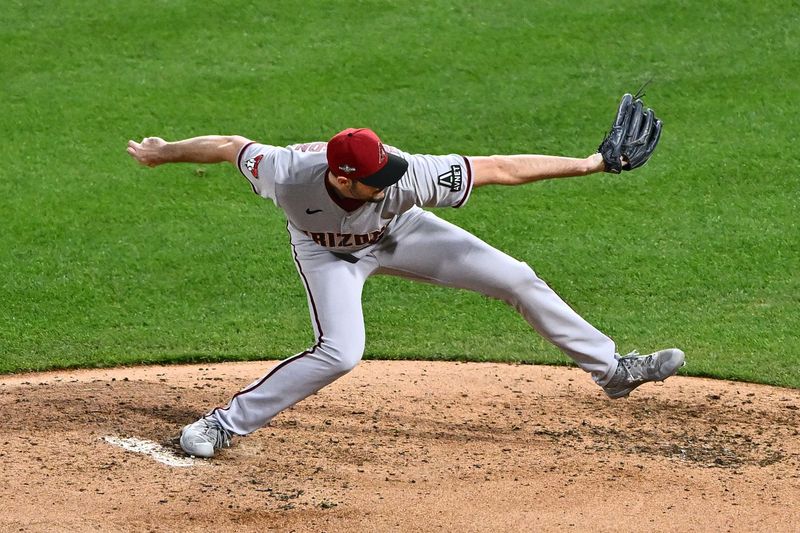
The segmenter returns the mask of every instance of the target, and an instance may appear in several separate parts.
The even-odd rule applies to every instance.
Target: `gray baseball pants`
[[[400,216],[379,242],[374,245],[368,254],[359,259],[337,256],[319,246],[293,242],[292,247],[297,269],[306,289],[316,342],[312,347],[281,362],[263,376],[235,395],[227,406],[211,411],[222,426],[236,435],[249,434],[265,425],[280,412],[319,390],[353,369],[361,359],[365,348],[365,331],[361,304],[363,286],[368,277],[377,274],[395,275],[445,286],[466,289],[507,302],[541,335],[568,355],[600,385],[607,384],[617,367],[615,343],[577,314],[527,265],[494,248],[468,232],[426,211],[414,210]]]

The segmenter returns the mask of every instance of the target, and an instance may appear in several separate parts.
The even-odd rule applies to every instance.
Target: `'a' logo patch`
[[[255,179],[258,179],[259,167],[258,169],[259,164],[263,157],[263,154],[250,159],[246,160],[245,165],[246,169],[252,174]]]
[[[459,165],[452,165],[449,171],[439,175],[438,178],[438,184],[449,189],[454,192],[460,191],[462,188],[462,167]]]

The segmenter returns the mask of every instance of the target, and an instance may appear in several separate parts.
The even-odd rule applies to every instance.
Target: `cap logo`
[[[357,169],[346,164],[343,165],[341,165],[337,168],[345,173],[349,174],[355,172],[356,170]]]
[[[379,155],[378,160],[379,164],[382,164],[387,158],[386,152],[384,147],[383,144],[379,144]]]

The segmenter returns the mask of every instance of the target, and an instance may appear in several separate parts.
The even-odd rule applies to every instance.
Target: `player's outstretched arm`
[[[597,153],[585,158],[576,158],[542,155],[499,155],[470,157],[473,167],[473,186],[478,187],[484,185],[518,185],[545,179],[566,177],[581,176],[603,171],[605,167],[601,154]]]
[[[158,137],[148,137],[143,139],[141,143],[129,140],[127,147],[127,152],[142,165],[153,167],[166,163],[186,162],[191,163],[217,163],[226,161],[236,165],[236,158],[241,148],[250,141],[246,137],[238,136],[209,135],[172,142],[168,142]]]

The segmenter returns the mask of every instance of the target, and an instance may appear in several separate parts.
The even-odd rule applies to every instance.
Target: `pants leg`
[[[615,343],[571,309],[528,265],[503,253],[466,231],[437,217],[429,212],[424,212],[400,226],[383,240],[374,254],[380,266],[376,272],[422,280],[441,285],[472,290],[487,296],[505,301],[515,308],[536,331],[569,356],[601,386],[608,382],[616,369]]]
[[[246,435],[266,425],[275,415],[324,387],[354,368],[362,357],[365,343],[365,332],[362,312],[361,299],[364,281],[377,266],[373,259],[366,258],[354,264],[343,260],[324,250],[301,254],[295,249],[295,259],[299,274],[305,285],[316,342],[312,347],[281,362],[266,374],[235,395],[226,407],[215,409],[212,413],[224,427],[235,434]]]

